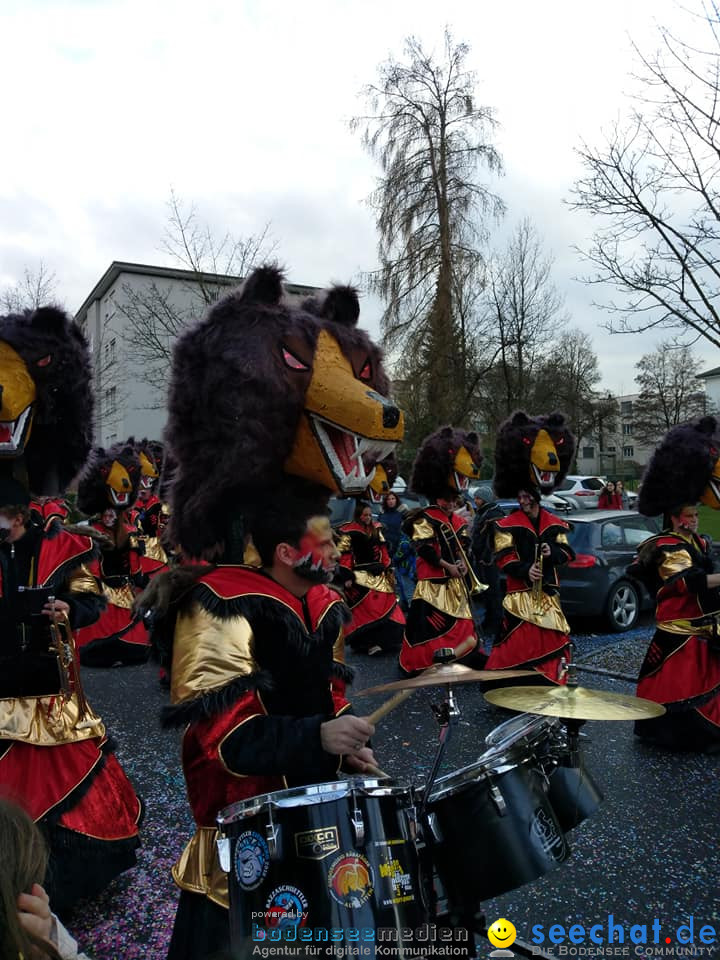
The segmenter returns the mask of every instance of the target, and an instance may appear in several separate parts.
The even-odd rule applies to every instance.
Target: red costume
[[[506,592],[503,602],[504,614],[500,634],[489,655],[486,669],[535,668],[553,682],[566,682],[559,679],[561,657],[569,654],[568,644],[570,629],[560,606],[557,567],[573,559],[575,555],[567,540],[568,523],[540,507],[536,523],[520,509],[495,522],[495,559],[500,571],[506,575]],[[528,572],[539,555],[541,544],[549,544],[551,555],[543,558],[543,576],[540,587],[534,587]]]
[[[42,588],[70,605],[70,627],[93,621],[102,608],[102,598],[88,569],[96,553],[92,540],[63,530],[56,521],[47,531],[33,525],[20,540],[0,546],[2,650],[0,662],[0,786],[44,827],[51,849],[50,879],[54,909],[63,911],[79,898],[96,895],[112,878],[135,863],[141,804],[114,755],[110,752],[103,722],[84,700],[76,660],[69,657],[59,670],[56,639],[50,634],[49,619],[23,613],[18,596],[24,604],[32,595],[32,589]]]
[[[342,629],[344,605],[338,593],[324,585],[313,586],[301,601],[260,570],[243,566],[218,566],[201,576],[181,601],[176,622],[157,628],[172,646],[170,707],[165,710],[164,725],[185,726],[181,758],[196,831],[173,870],[174,881],[188,894],[202,894],[212,906],[204,906],[206,920],[199,919],[197,898],[187,902],[187,909],[178,913],[173,941],[188,956],[200,956],[207,928],[228,920],[214,918],[212,905],[228,906],[227,878],[217,859],[215,819],[219,810],[238,800],[295,785],[335,780],[342,758],[324,752],[320,740],[320,724],[349,709],[344,694],[349,672],[344,666]]]
[[[367,652],[377,646],[384,651],[397,651],[400,646],[405,618],[399,605],[395,590],[395,579],[390,558],[381,525],[374,520],[370,529],[359,522],[354,521],[341,525],[338,529],[337,544],[341,554],[340,565],[353,573],[353,584],[345,589],[345,596],[353,618],[345,629],[345,639],[353,648]]]
[[[148,582],[142,563],[142,549],[136,529],[125,525],[120,515],[116,523],[122,525],[121,546],[108,545],[89,566],[90,573],[97,578],[107,603],[106,609],[95,623],[78,631],[76,639],[83,665],[97,667],[146,662],[149,652],[148,631],[142,618],[134,614],[132,609],[138,588]],[[116,528],[109,528],[97,521],[90,526],[107,537],[115,537]]]
[[[657,577],[656,631],[641,668],[637,695],[666,705],[667,713],[661,717],[636,722],[635,731],[639,736],[679,749],[699,749],[713,745],[720,749],[720,642],[717,629],[717,619],[720,614],[720,590],[706,587],[707,575],[714,570],[706,540],[691,531],[673,532],[667,531],[644,542],[640,549],[641,560],[654,567]]]
[[[406,523],[409,535],[417,554],[416,568],[417,582],[409,612],[399,660],[402,669],[409,672],[425,669],[432,664],[435,651],[441,648],[452,648],[457,659],[464,657],[477,647],[477,637],[471,609],[468,583],[464,578],[452,577],[440,564],[441,558],[452,565],[457,561],[456,543],[460,543],[467,555],[468,540],[466,523],[453,512],[449,515],[438,506],[433,505],[412,516]]]

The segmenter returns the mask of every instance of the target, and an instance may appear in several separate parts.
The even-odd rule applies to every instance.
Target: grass
[[[720,541],[720,510],[714,510],[699,504],[699,532],[708,534],[712,537],[713,541]]]

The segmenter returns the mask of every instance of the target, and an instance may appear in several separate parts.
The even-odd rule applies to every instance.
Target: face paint
[[[115,524],[117,520],[117,515],[115,511],[111,509],[108,509],[102,512],[101,519],[103,525],[111,529]]]
[[[306,531],[295,550],[296,556],[292,566],[295,573],[304,579],[313,583],[326,583],[331,579],[337,564],[339,554],[335,545],[328,517],[311,517],[307,524]]]

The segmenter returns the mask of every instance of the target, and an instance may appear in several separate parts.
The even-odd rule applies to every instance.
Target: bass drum
[[[547,780],[528,745],[515,741],[510,749],[491,748],[475,763],[438,780],[431,791],[423,827],[431,858],[443,887],[450,912],[466,916],[475,914],[482,902],[536,879],[566,860],[570,852],[565,836],[546,794]]]
[[[547,793],[560,825],[565,832],[573,828],[595,813],[603,797],[602,791],[585,764],[578,747],[571,748],[567,725],[558,719],[528,714],[521,714],[507,720],[492,730],[484,740],[487,746],[508,756],[525,756],[531,753],[547,777]],[[579,725],[575,722],[575,736]]]
[[[416,928],[427,920],[420,896],[419,870],[415,842],[416,826],[412,790],[393,781],[356,777],[351,779],[274,792],[233,804],[218,815],[220,861],[229,876],[231,942],[236,957],[253,957],[253,950],[266,939],[268,946],[287,944],[295,956],[316,955],[312,949],[325,951],[334,931]],[[375,935],[363,943],[364,957],[374,957],[377,946]],[[398,957],[404,957],[401,942],[392,943]],[[305,927],[315,938],[306,943],[301,932]]]

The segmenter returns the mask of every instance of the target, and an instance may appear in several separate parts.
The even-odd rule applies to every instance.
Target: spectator
[[[36,960],[90,960],[84,953],[78,953],[77,944],[51,911],[47,894],[40,884],[47,872],[48,851],[41,833],[28,814],[18,806],[4,799],[0,799],[0,848],[2,856],[0,860],[0,958],[24,958]]]
[[[618,480],[615,485],[616,495],[619,499],[620,504],[619,508],[625,510],[629,509],[629,497],[625,490],[623,480]]]
[[[608,481],[598,497],[598,509],[622,509],[621,502],[619,497],[616,492],[614,481]]]
[[[401,504],[396,494],[391,491],[385,495],[380,519],[390,558],[394,557],[399,545],[401,536],[401,525],[407,513],[407,508]]]

